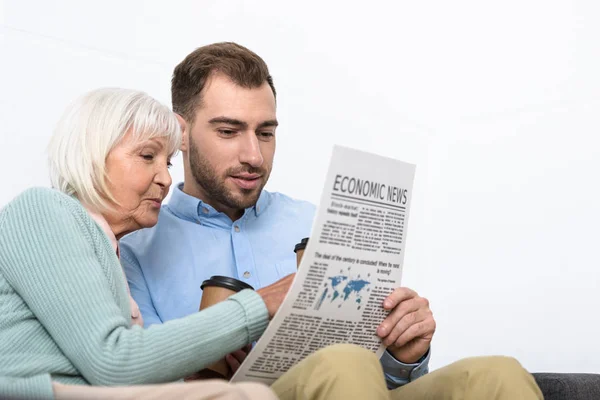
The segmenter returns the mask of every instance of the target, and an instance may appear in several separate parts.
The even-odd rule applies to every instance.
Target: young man
[[[133,296],[140,308],[146,327],[197,312],[202,294],[200,284],[213,275],[233,276],[259,289],[297,271],[293,246],[309,234],[315,210],[311,204],[263,190],[272,169],[276,139],[276,91],[266,64],[258,55],[235,43],[218,43],[202,47],[191,53],[175,68],[172,81],[172,101],[183,130],[184,183],[176,186],[168,204],[163,207],[158,223],[154,228],[135,232],[121,240],[121,257]],[[408,288],[397,288],[384,302],[383,306],[392,311],[376,331],[388,348],[381,360],[389,387],[398,387],[428,373],[429,348],[435,329],[435,322],[427,300]],[[405,385],[403,396],[414,396],[409,387],[417,385]],[[485,359],[490,365],[498,360]],[[531,378],[525,371],[522,379]]]

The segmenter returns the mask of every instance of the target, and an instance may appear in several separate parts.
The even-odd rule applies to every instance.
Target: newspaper
[[[415,165],[335,145],[321,198],[309,241],[293,284],[280,308],[259,341],[233,377],[232,382],[253,381],[271,384],[295,364],[319,349],[337,343],[354,343],[381,355],[385,349],[375,331],[387,315],[382,306],[384,298],[400,285],[402,272],[407,224],[415,169]]]

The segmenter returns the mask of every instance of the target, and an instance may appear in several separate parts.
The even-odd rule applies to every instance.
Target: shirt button
[[[240,230],[239,226],[235,225],[234,228],[235,232],[240,232]]]
[[[205,215],[206,214],[209,212],[208,208],[204,207],[203,206],[202,211]]]
[[[247,279],[250,278],[251,274],[249,271],[245,271],[243,274],[243,277]]]

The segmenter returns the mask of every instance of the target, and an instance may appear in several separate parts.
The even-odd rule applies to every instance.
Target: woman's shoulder
[[[0,223],[6,219],[23,217],[29,215],[35,215],[39,216],[48,215],[48,211],[55,211],[51,214],[69,212],[73,212],[79,208],[84,209],[76,199],[55,189],[40,187],[34,187],[25,190],[8,203],[0,212]]]
[[[50,205],[55,204],[68,204],[78,201],[72,197],[61,192],[55,189],[44,187],[32,187],[22,192],[18,195],[10,202],[7,204],[6,208],[24,204],[37,203],[46,203]]]

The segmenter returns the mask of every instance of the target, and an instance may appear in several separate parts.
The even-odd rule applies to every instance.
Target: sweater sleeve
[[[0,398],[5,399],[20,399],[43,400],[50,400],[54,399],[54,396],[51,379],[49,374],[44,374],[26,378],[4,377],[0,377]]]
[[[259,294],[249,290],[242,291],[226,301],[190,316],[145,329],[138,326],[130,327],[113,296],[101,265],[86,234],[66,200],[48,189],[28,190],[5,209],[0,218],[0,270],[15,290],[24,300],[55,342],[88,382],[95,385],[119,385],[167,382],[179,379],[201,369],[225,355],[257,339],[269,323],[266,307]]]

